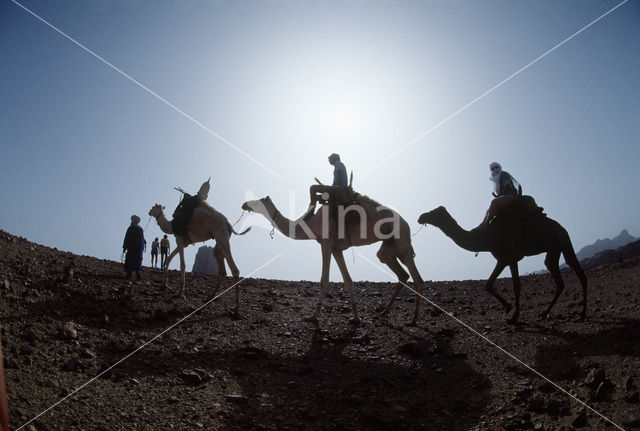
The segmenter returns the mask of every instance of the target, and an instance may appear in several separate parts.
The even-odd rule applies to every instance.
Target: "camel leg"
[[[407,255],[400,257],[401,262],[407,267],[412,278],[414,282],[414,287],[416,291],[414,314],[410,322],[406,323],[410,326],[415,326],[417,322],[419,316],[419,312],[423,286],[424,282],[420,275],[415,263],[414,259],[412,255]]]
[[[353,314],[353,318],[351,320],[352,324],[359,325],[361,321],[359,317],[353,289],[353,282],[350,276],[342,251],[334,251],[332,254],[341,272],[343,279],[345,288],[349,294],[349,298]]]
[[[322,244],[322,272],[320,284],[320,293],[318,302],[316,307],[313,313],[310,317],[304,318],[305,321],[311,322],[317,325],[318,321],[318,317],[321,309],[322,303],[328,287],[329,279],[330,268],[331,250],[329,246]]]
[[[185,274],[186,266],[184,256],[184,248],[181,247],[179,251],[180,260],[181,278],[181,284],[182,296],[185,300],[186,302],[185,291],[185,284],[186,286]]]
[[[505,309],[505,313],[509,313],[511,309],[511,305],[496,292],[494,288],[494,284],[499,275],[507,265],[499,261],[498,261],[493,271],[490,276],[485,285],[485,290],[499,301]]]
[[[512,276],[512,281],[515,299],[515,309],[513,314],[511,318],[506,323],[513,324],[517,324],[520,312],[520,295],[521,287],[519,274],[518,267],[517,263],[513,263],[509,265]]]
[[[176,254],[180,251],[180,247],[176,247],[167,257],[165,261],[164,283],[164,287],[167,288],[168,286],[168,268],[171,261]]]
[[[217,242],[213,249],[213,253],[215,261],[216,261],[218,274],[217,275],[217,283],[211,296],[209,299],[210,300],[214,298],[222,283],[226,275],[226,271],[224,259],[224,254],[221,248],[219,247]]]
[[[547,253],[547,255],[544,262],[546,267],[549,271],[556,285],[556,290],[553,298],[551,302],[545,311],[539,315],[540,318],[544,318],[548,317],[549,313],[556,303],[559,297],[563,291],[565,286],[559,269],[559,262],[560,252],[555,250]]]
[[[233,282],[235,291],[234,294],[235,298],[233,312],[234,316],[239,317],[239,288],[237,285],[239,278],[239,270],[234,261],[232,256],[230,247],[229,238],[226,238],[220,238],[216,240],[216,246],[219,246],[222,253],[228,264],[232,274],[233,278]]]
[[[571,249],[563,251],[564,258],[567,265],[573,269],[577,276],[582,288],[583,292],[583,304],[581,315],[581,320],[584,320],[586,318],[587,296],[587,279],[584,273],[574,252],[572,247],[569,248]]]
[[[409,277],[409,275],[400,264],[395,256],[389,253],[389,250],[385,249],[384,244],[378,252],[377,256],[381,262],[387,265],[394,273],[398,278],[398,282],[384,310],[380,314],[381,317],[387,316],[395,300],[403,287],[405,287]]]

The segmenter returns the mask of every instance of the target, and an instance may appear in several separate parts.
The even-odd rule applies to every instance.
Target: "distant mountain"
[[[626,229],[623,229],[619,235],[612,239],[607,238],[603,239],[599,239],[594,243],[581,248],[576,255],[583,269],[588,269],[606,263],[611,263],[621,261],[636,256],[640,255],[640,239],[630,235]],[[548,270],[545,269],[532,272],[529,274],[547,274]],[[569,268],[565,262],[559,266],[561,270],[565,270]]]
[[[606,250],[615,250],[627,244],[635,241],[639,239],[629,234],[627,230],[623,229],[619,235],[612,239],[607,238],[603,239],[599,239],[594,243],[581,248],[576,254],[579,261],[590,258],[599,253]]]
[[[640,255],[640,240],[637,240],[616,249],[608,249],[600,252],[586,259],[581,260],[580,263],[583,269],[588,269],[605,264],[620,262]]]
[[[213,247],[207,246],[201,246],[198,250],[195,258],[192,270],[193,273],[214,274],[218,274],[218,267],[213,255]]]

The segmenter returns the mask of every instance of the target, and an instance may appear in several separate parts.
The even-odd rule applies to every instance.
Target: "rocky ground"
[[[411,316],[414,296],[405,291],[386,322],[375,318],[394,286],[389,283],[357,282],[357,297],[364,323],[359,327],[351,327],[347,297],[339,284],[332,284],[318,329],[300,319],[312,311],[318,292],[318,283],[252,279],[241,282],[242,314],[238,321],[230,316],[231,295],[226,295],[186,318],[194,310],[172,289],[162,289],[160,271],[145,268],[142,281],[132,284],[122,278],[120,263],[64,253],[0,231],[0,317],[12,427],[28,430],[302,430],[569,430],[636,429],[640,427],[640,291],[640,257],[588,269],[590,295],[587,321],[578,321],[581,293],[574,274],[564,273],[567,287],[549,320],[536,319],[551,298],[553,287],[549,276],[534,275],[523,278],[521,325],[509,326],[498,303],[483,290],[483,281],[430,282],[425,296],[447,312],[425,306],[416,328],[403,325]],[[188,296],[193,303],[203,303],[215,277],[188,274]],[[500,279],[497,288],[512,299],[510,279]],[[177,283],[179,273],[171,271],[171,279]],[[67,267],[73,262],[73,276]]]

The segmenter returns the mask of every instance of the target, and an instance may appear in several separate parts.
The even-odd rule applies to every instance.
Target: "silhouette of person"
[[[333,182],[331,186],[325,185],[312,185],[309,190],[310,194],[310,201],[308,211],[304,218],[305,221],[309,219],[314,213],[316,203],[319,199],[319,195],[322,200],[331,202],[332,204],[335,199],[335,195],[337,191],[346,189],[348,185],[347,176],[347,171],[345,165],[342,163],[338,154],[334,153],[328,157],[329,163],[334,166],[333,178]]]
[[[125,269],[127,274],[127,278],[131,278],[133,272],[135,271],[137,278],[140,279],[140,271],[142,267],[143,252],[146,251],[146,242],[144,238],[143,229],[139,226],[140,218],[136,215],[131,215],[131,223],[126,232],[123,244],[123,253],[126,253],[124,264]]]
[[[166,261],[168,254],[170,250],[170,243],[168,238],[166,234],[165,234],[163,238],[160,242],[161,262],[161,268],[164,269],[166,264]]]
[[[508,172],[504,171],[499,163],[494,162],[490,164],[491,178],[489,178],[494,184],[494,190],[492,194],[494,197],[479,228],[486,229],[490,221],[496,216],[498,212],[512,204],[521,194],[521,185]]]
[[[157,267],[158,260],[159,244],[159,240],[157,236],[152,243],[151,248],[151,263],[153,268]]]

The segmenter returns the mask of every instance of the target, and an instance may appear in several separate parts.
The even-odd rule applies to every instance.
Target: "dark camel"
[[[476,229],[469,231],[462,229],[444,207],[440,206],[432,211],[422,214],[417,221],[421,224],[427,223],[437,227],[463,249],[475,252],[489,251],[498,261],[484,288],[504,306],[506,313],[510,313],[511,305],[494,290],[494,282],[506,266],[510,267],[515,299],[515,311],[507,323],[516,324],[520,313],[520,279],[518,271],[518,263],[523,257],[546,253],[545,264],[556,284],[555,294],[547,309],[539,317],[547,317],[564,289],[564,283],[559,268],[559,257],[562,252],[567,264],[575,271],[583,290],[581,320],[586,317],[587,279],[577,259],[567,231],[557,222],[542,214],[530,215],[513,223],[521,223],[519,233],[515,233],[511,223],[506,216],[495,217],[486,230]]]
[[[376,256],[391,269],[398,278],[398,283],[382,315],[386,315],[404,285],[405,287],[410,275],[414,282],[417,293],[413,317],[408,324],[415,325],[418,319],[420,304],[420,296],[424,282],[419,273],[414,260],[415,255],[411,242],[410,228],[406,221],[394,211],[363,195],[358,195],[357,204],[338,208],[338,214],[342,213],[342,217],[331,213],[328,205],[322,205],[321,209],[306,222],[301,219],[293,221],[283,216],[275,206],[269,196],[258,200],[245,202],[241,209],[259,213],[268,219],[274,227],[289,238],[303,240],[314,239],[320,243],[322,255],[322,273],[320,285],[320,298],[314,313],[305,319],[317,325],[318,317],[329,282],[329,275],[331,256],[335,260],[340,270],[348,293],[353,314],[352,323],[359,324],[360,320],[353,290],[353,282],[349,274],[342,251],[354,246],[370,245],[381,240],[382,244]],[[342,220],[352,218],[355,212],[356,218],[340,226],[337,222],[338,217]],[[405,265],[409,273],[402,267],[400,263]]]

